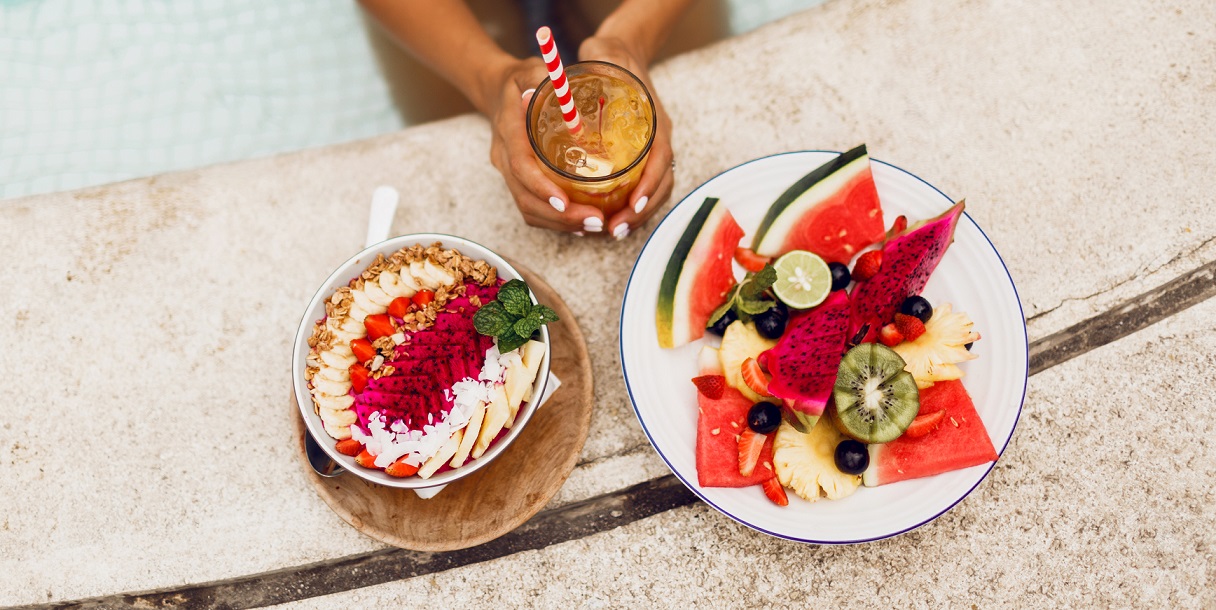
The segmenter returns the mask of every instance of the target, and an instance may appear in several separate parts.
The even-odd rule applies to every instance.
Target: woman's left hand
[[[671,143],[672,123],[657,95],[649,76],[648,70],[639,53],[633,52],[624,41],[616,37],[596,36],[585,40],[579,48],[579,61],[597,60],[609,62],[623,67],[638,77],[647,87],[655,107],[657,120],[654,138],[642,175],[629,200],[627,207],[606,220],[606,230],[617,239],[622,239],[652,216],[671,195],[674,183],[674,164]]]

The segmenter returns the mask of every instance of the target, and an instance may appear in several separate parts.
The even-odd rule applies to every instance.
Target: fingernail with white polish
[[[643,196],[638,199],[634,206],[634,213],[640,214],[645,208],[648,202],[648,196]]]
[[[549,202],[554,209],[560,213],[564,212],[566,209],[566,203],[557,197],[550,197]]]
[[[620,240],[624,239],[630,232],[628,224],[622,223],[613,230],[613,234],[616,240]]]
[[[523,92],[521,97],[525,99],[528,98],[534,94],[536,88],[532,88],[527,90]]]
[[[603,225],[602,221],[598,218],[594,217],[590,217],[584,220],[584,231],[589,232],[598,232],[602,231]]]
[[[574,232],[573,235],[580,237],[586,236],[585,235],[585,233],[580,231],[578,232]]]

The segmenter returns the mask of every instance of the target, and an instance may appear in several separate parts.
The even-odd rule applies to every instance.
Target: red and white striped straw
[[[538,29],[536,35],[537,40],[560,106],[564,120],[569,131],[573,134],[578,134],[581,129],[581,118],[573,101],[572,95],[557,48],[552,36],[550,28],[546,26]]]

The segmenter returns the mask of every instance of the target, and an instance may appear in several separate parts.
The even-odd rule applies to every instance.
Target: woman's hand
[[[562,189],[544,175],[526,132],[526,110],[534,88],[548,76],[545,67],[540,58],[512,59],[487,70],[488,76],[482,84],[481,109],[491,121],[492,137],[489,159],[502,175],[524,220],[532,226],[568,232],[598,232],[603,230],[605,218],[600,210],[593,206],[571,203]]]
[[[622,239],[632,230],[645,223],[671,195],[674,182],[674,167],[671,143],[672,123],[657,95],[641,52],[634,50],[622,39],[610,36],[595,36],[584,41],[579,50],[579,61],[595,60],[606,61],[623,67],[633,73],[646,85],[656,109],[657,123],[654,127],[655,135],[643,173],[625,208],[607,220],[607,227],[613,236]]]

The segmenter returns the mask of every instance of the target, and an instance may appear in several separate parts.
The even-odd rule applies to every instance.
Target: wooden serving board
[[[513,262],[539,301],[555,309],[561,321],[549,325],[551,344],[551,370],[561,381],[561,385],[534,415],[514,442],[489,465],[451,484],[432,499],[420,499],[413,490],[392,488],[370,483],[349,473],[333,478],[321,478],[309,466],[303,447],[305,428],[302,418],[296,416],[300,464],[319,495],[339,516],[362,533],[387,544],[416,551],[449,551],[475,546],[500,537],[524,523],[548,503],[573,470],[588,433],[594,393],[590,362],[584,339],[573,315],[557,293],[535,274]],[[293,398],[291,409],[299,414]]]

